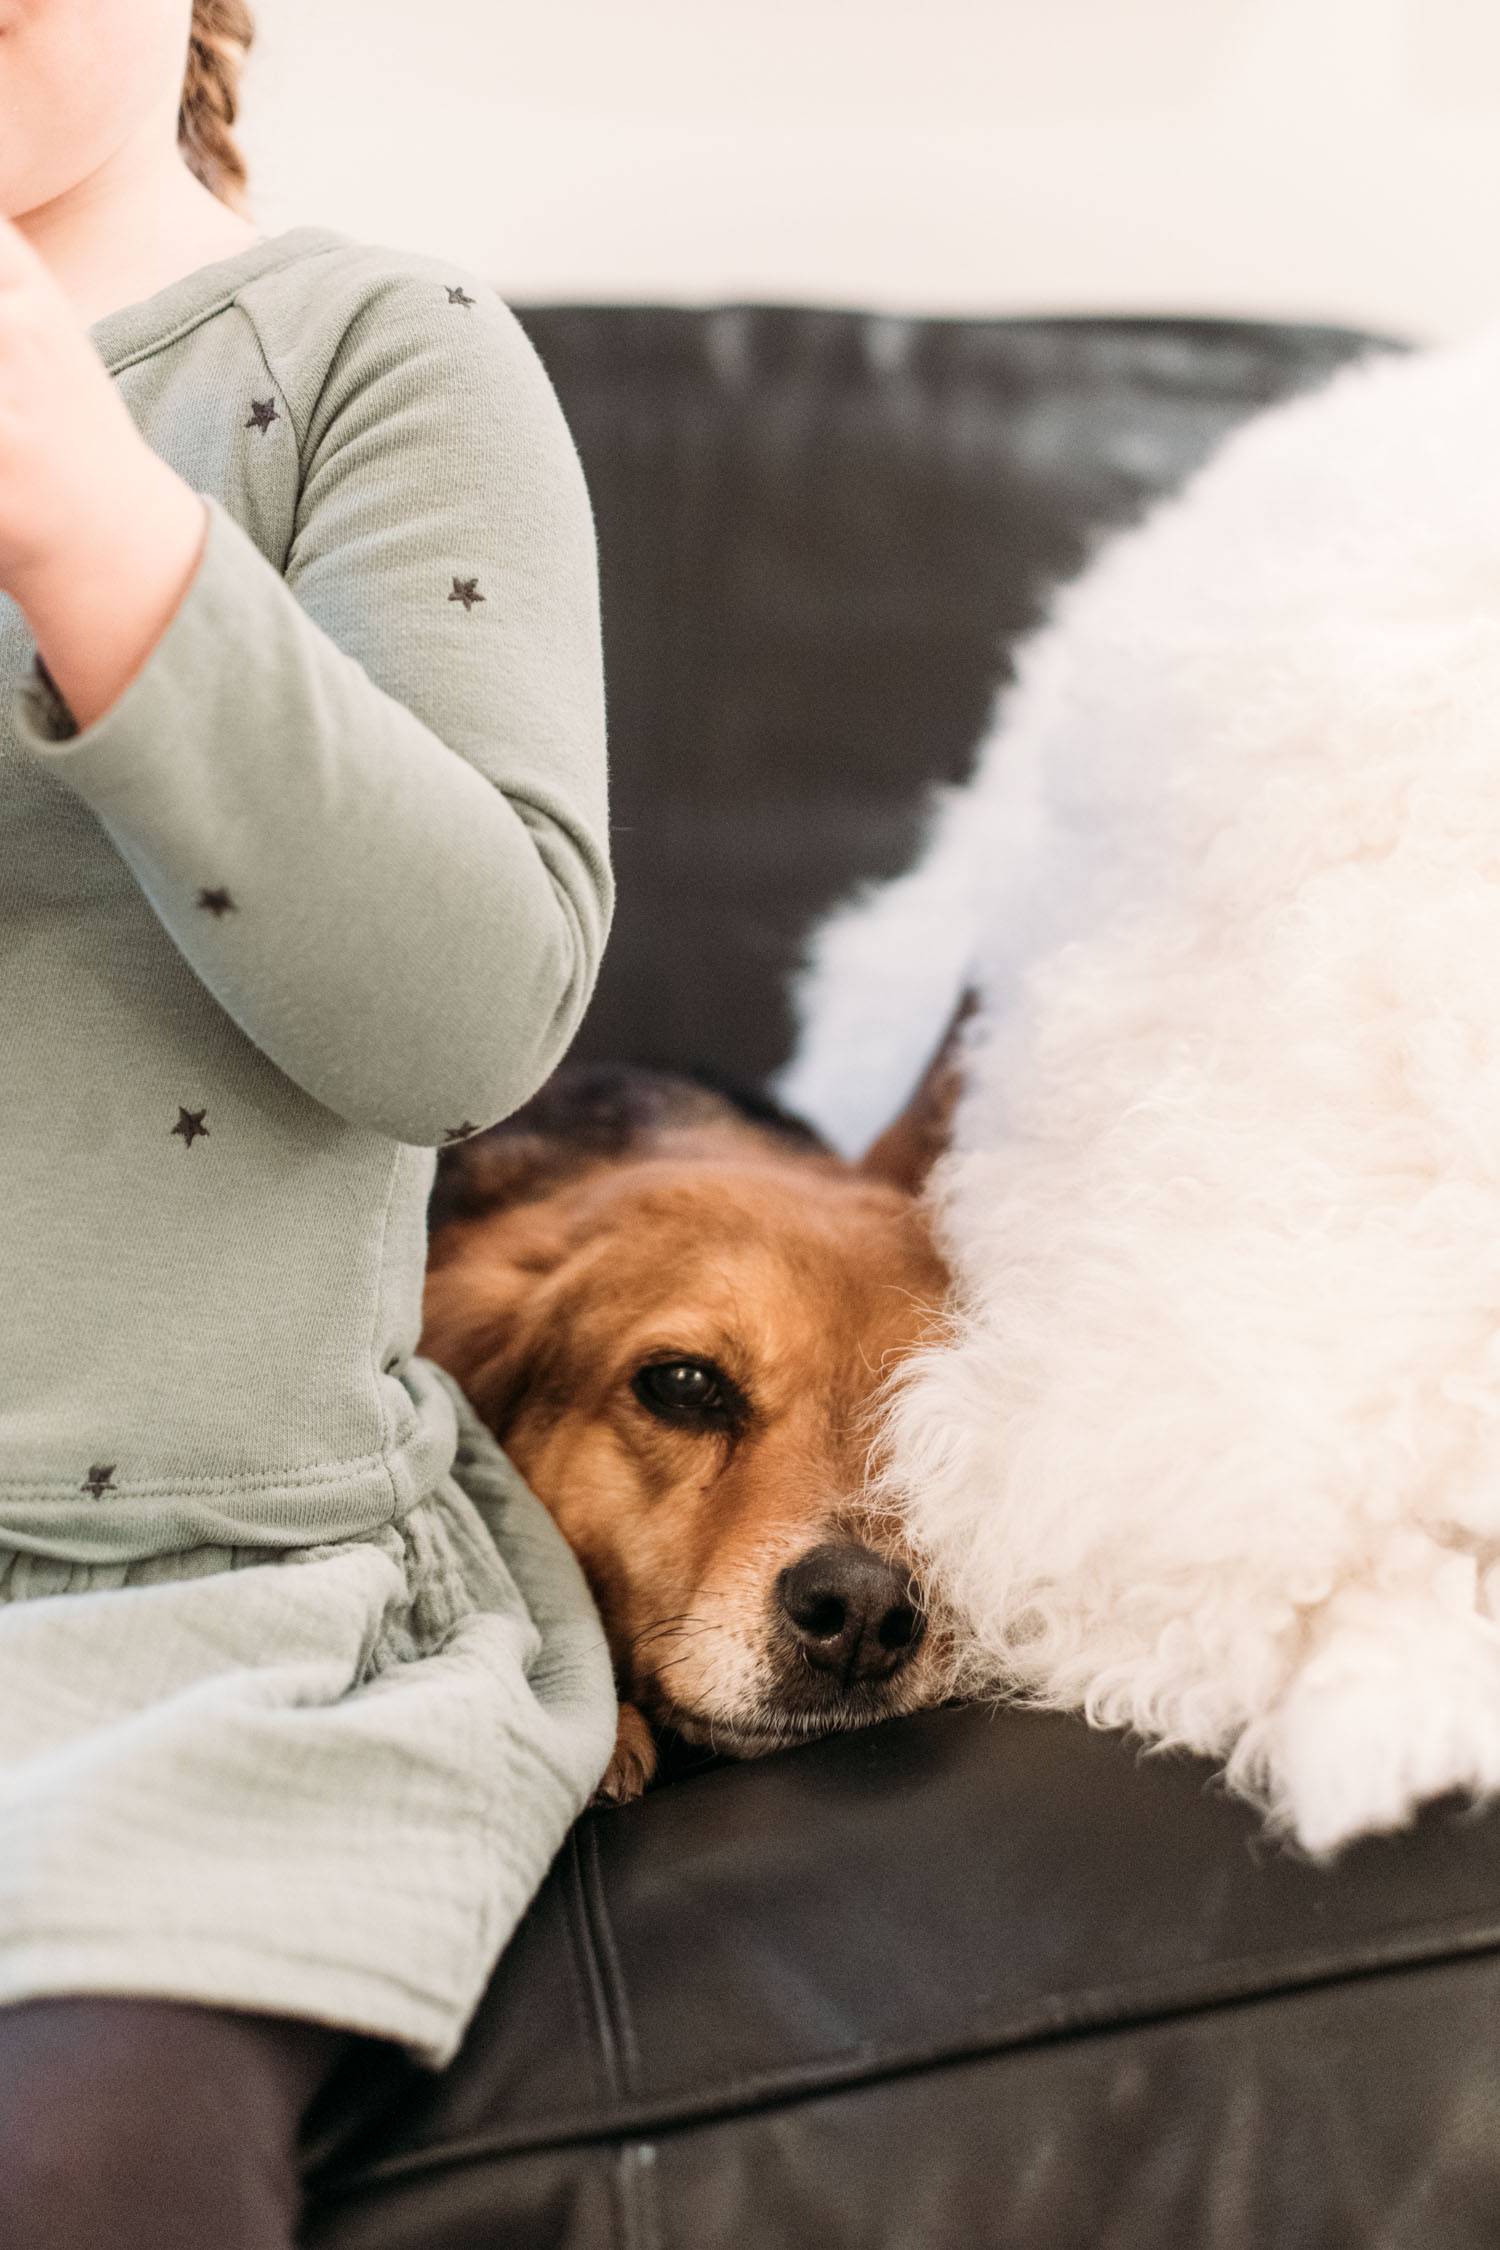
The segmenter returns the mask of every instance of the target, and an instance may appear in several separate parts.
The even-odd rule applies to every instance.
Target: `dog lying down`
[[[656,1768],[651,1722],[739,1757],[934,1704],[948,1694],[953,1644],[941,1607],[921,1585],[899,1526],[864,1503],[865,1461],[871,1405],[889,1368],[936,1332],[949,1282],[915,1196],[947,1128],[957,1016],[914,1098],[855,1164],[773,1103],[702,1080],[637,1069],[566,1064],[509,1120],[441,1152],[428,1214],[429,1255],[420,1350],[453,1375],[575,1549],[605,1622],[622,1702],[619,1743],[599,1795],[619,1803],[641,1793]]]
[[[966,1621],[966,1643],[996,1687],[1207,1756],[1312,1854],[1405,1822],[1429,1798],[1500,1791],[1500,329],[1465,345],[1365,362],[1243,427],[1178,496],[1103,550],[1019,653],[970,782],[939,794],[913,867],[847,903],[816,932],[798,994],[802,1043],[772,1090],[846,1147],[895,1104],[928,1034],[970,979],[980,997],[955,1059],[963,1087],[926,1197],[962,1310],[954,1338],[902,1361],[875,1484]]]

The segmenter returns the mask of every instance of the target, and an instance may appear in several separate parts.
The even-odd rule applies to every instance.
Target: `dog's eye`
[[[687,1426],[727,1428],[739,1420],[742,1406],[739,1393],[726,1375],[711,1362],[686,1359],[649,1363],[637,1370],[631,1389],[643,1405],[659,1418]]]

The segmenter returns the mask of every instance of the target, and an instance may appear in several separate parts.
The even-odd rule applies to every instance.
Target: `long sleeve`
[[[560,1060],[590,999],[613,913],[596,550],[584,475],[550,384],[514,316],[472,275],[446,293],[424,271],[393,272],[368,290],[309,398],[270,352],[246,444],[264,446],[265,475],[297,476],[293,531],[282,569],[211,493],[205,547],[182,600],[147,659],[107,712],[80,732],[38,659],[13,692],[16,738],[95,813],[181,955],[238,1026],[283,1073],[336,1114],[405,1142],[433,1146],[511,1114]]]

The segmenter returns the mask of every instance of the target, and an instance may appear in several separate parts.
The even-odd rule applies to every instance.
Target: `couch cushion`
[[[1063,1717],[950,1708],[740,1766],[697,1760],[635,1807],[584,1816],[503,1960],[455,2066],[435,2080],[385,2050],[359,2049],[311,2119],[311,2250],[1142,2250],[1473,2250],[1500,2240],[1500,1814],[1431,1806],[1410,1835],[1361,1843],[1325,1872],[1278,1848],[1195,1760],[1154,1757]],[[762,1073],[786,1052],[783,981],[803,925],[857,875],[892,873],[910,850],[922,783],[962,775],[1007,645],[1095,531],[1171,484],[1250,408],[1321,378],[1362,345],[1350,332],[1175,321],[899,322],[848,314],[548,308],[524,314],[558,383],[595,491],[604,564],[620,914],[581,1051]]]
[[[1500,2019],[1500,1817],[1433,1807],[1410,1836],[1360,1843],[1330,1873],[1272,1844],[1195,1759],[1139,1757],[1128,1743],[1063,1717],[954,1708],[682,1781],[628,1809],[586,1815],[487,1994],[458,2069],[439,2082],[398,2069],[325,2154],[318,2187],[317,2250],[397,2250],[449,2243],[571,2250],[619,2241],[758,2250],[971,2250],[983,2243],[1061,2250],[1088,2244],[1477,2244],[1500,2235],[1500,2156],[1492,2133]],[[636,2234],[610,2215],[618,2198],[642,2207]]]
[[[594,1002],[572,1050],[582,1058],[716,1066],[756,1080],[781,1063],[792,1044],[785,985],[808,925],[854,881],[893,874],[912,856],[926,783],[965,776],[1011,645],[1103,528],[1124,522],[1177,483],[1250,411],[1318,382],[1375,341],[1344,328],[1151,319],[929,320],[801,308],[662,309],[559,306],[519,309],[568,413],[593,493],[601,550],[617,914]]]

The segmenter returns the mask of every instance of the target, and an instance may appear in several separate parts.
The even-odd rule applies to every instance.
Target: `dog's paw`
[[[655,1773],[657,1762],[656,1746],[648,1723],[640,1711],[631,1703],[621,1703],[615,1746],[610,1761],[590,1803],[626,1804],[641,1796]]]
[[[1295,1677],[1282,1701],[1273,1732],[1271,1765],[1278,1810],[1305,1850],[1324,1859],[1360,1835],[1393,1831],[1408,1825],[1422,1804],[1457,1790],[1481,1797],[1500,1790],[1500,1632],[1487,1618],[1432,1604],[1389,1604],[1345,1631],[1334,1631]]]

